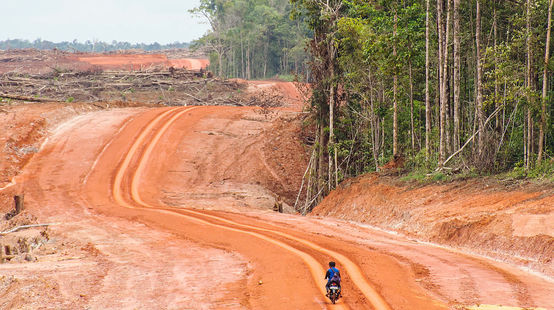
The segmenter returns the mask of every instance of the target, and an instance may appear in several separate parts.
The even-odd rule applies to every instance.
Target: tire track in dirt
[[[124,122],[117,131],[103,147],[102,149],[95,158],[95,159],[92,166],[91,166],[83,179],[82,184],[86,185],[90,176],[95,169],[99,161],[102,156],[121,132],[136,118],[132,116],[125,120]]]
[[[158,141],[175,120],[193,107],[174,114],[166,120],[165,124],[157,131],[154,137],[148,144],[139,159],[137,168],[131,179],[131,200],[143,208],[152,209],[164,213],[181,216],[193,221],[218,228],[250,235],[278,246],[300,257],[308,266],[315,282],[324,272],[324,268],[310,255],[283,242],[249,230],[256,230],[278,235],[285,238],[302,244],[316,251],[335,258],[343,265],[354,283],[373,306],[377,309],[391,309],[388,305],[368,282],[358,266],[345,256],[337,252],[322,247],[312,242],[277,231],[241,224],[215,216],[190,210],[153,206],[143,201],[140,195],[139,182],[151,154]],[[113,186],[114,199],[121,205],[127,208],[138,208],[125,201],[121,193],[122,180],[129,167],[131,160],[135,155],[139,147],[144,141],[149,132],[164,118],[176,110],[170,110],[156,117],[144,130],[131,147],[124,160],[117,172]],[[206,217],[236,227],[231,227],[206,221]],[[326,292],[319,283],[317,286],[323,296]],[[335,305],[335,308],[344,308],[345,305]]]
[[[515,298],[518,306],[522,307],[529,306],[539,306],[529,292],[530,288],[516,275],[499,267],[487,260],[450,248],[428,243],[434,248],[439,248],[451,254],[455,254],[460,256],[469,263],[473,263],[469,267],[459,261],[453,261],[444,257],[429,251],[423,252],[418,250],[417,252],[425,255],[425,256],[438,261],[442,264],[457,270],[453,273],[461,278],[461,285],[464,289],[464,302],[468,304],[477,303],[475,304],[483,303],[483,295],[479,285],[479,278],[475,276],[476,272],[474,270],[477,268],[481,268],[498,276],[504,279],[502,283],[508,285],[511,289],[512,294]],[[393,246],[397,249],[401,249],[407,252],[416,252],[413,247],[397,241],[378,239],[377,242],[387,246]],[[411,263],[416,262],[409,255],[390,252],[389,250],[383,250],[383,253]],[[448,299],[445,294],[433,288],[433,292],[444,299]],[[335,230],[335,226],[328,224],[322,224],[330,230]],[[356,237],[356,234],[348,234],[352,237]],[[342,240],[347,243],[347,238]]]
[[[126,203],[123,197],[121,190],[121,184],[123,180],[124,173],[128,168],[134,155],[135,155],[139,147],[142,146],[144,141],[148,135],[157,124],[164,118],[168,115],[176,112],[180,108],[174,108],[164,112],[156,117],[143,129],[141,133],[136,139],[127,153],[118,169],[117,173],[114,180],[114,184],[112,194],[115,200],[123,206],[128,207],[133,207]],[[190,108],[183,110],[186,111],[194,108]]]
[[[131,199],[142,208],[150,209],[162,213],[169,214],[173,216],[177,215],[202,224],[227,230],[246,234],[264,240],[280,247],[300,257],[306,264],[309,268],[313,278],[321,294],[325,295],[326,291],[321,284],[316,282],[325,272],[324,268],[310,255],[287,244],[261,234],[222,225],[216,224],[200,219],[182,214],[171,208],[158,207],[148,204],[141,199],[139,192],[139,186],[138,182],[145,168],[145,164],[148,160],[156,144],[173,122],[183,114],[193,109],[194,107],[175,112],[178,109],[173,109],[165,112],[159,115],[153,120],[149,124],[141,133],[129,150],[117,171],[113,185],[113,196],[117,203],[126,208],[137,209],[137,207],[129,203],[124,199],[121,191],[123,178],[126,174],[132,159],[137,153],[137,151],[152,130],[162,119],[166,119],[165,123],[156,133],[152,140],[151,139],[144,151],[140,156],[138,166],[133,175],[131,181]],[[348,309],[347,305],[341,304],[336,304],[332,309]],[[168,118],[171,113],[173,115]]]
[[[369,283],[358,266],[351,260],[347,257],[335,251],[327,249],[307,240],[282,232],[239,223],[217,216],[205,214],[201,212],[187,209],[181,209],[183,212],[209,218],[235,226],[274,234],[300,243],[314,250],[334,258],[342,264],[349,275],[353,282],[372,305],[377,309],[390,309],[389,305],[386,302],[374,288]]]

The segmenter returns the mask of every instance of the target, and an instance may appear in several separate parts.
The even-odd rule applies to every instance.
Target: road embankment
[[[395,178],[370,174],[345,181],[318,206],[313,211],[312,215],[327,216],[371,225],[386,230],[397,232],[419,240],[453,247],[505,261],[540,272],[550,277],[554,276],[554,187],[546,185],[539,185],[521,181],[500,181],[490,178],[457,181],[441,184],[417,184],[402,182]]]

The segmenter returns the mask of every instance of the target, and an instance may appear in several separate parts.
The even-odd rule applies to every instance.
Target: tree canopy
[[[311,99],[312,121],[315,127],[314,136],[316,141],[309,171],[310,185],[306,209],[318,201],[312,197],[324,195],[342,179],[391,166],[399,166],[405,160],[405,169],[443,175],[455,172],[484,173],[513,171],[520,175],[550,175],[554,170],[554,147],[552,62],[546,42],[550,42],[551,12],[554,0],[523,0],[513,1],[491,0],[382,0],[376,1],[354,0],[291,0],[297,16],[301,16],[313,34],[309,43],[313,95]]]
[[[249,79],[270,77],[277,74],[282,75],[297,74],[305,71],[306,56],[305,49],[309,31],[301,19],[294,20],[290,19],[291,6],[288,0],[201,0],[199,6],[191,11],[206,18],[212,30],[193,44],[206,47],[210,52],[211,68],[216,74],[226,77],[237,77]]]
[[[113,40],[111,43],[95,40],[91,41],[79,42],[78,40],[58,42],[53,42],[46,40],[38,39],[33,41],[17,39],[8,39],[0,42],[0,50],[32,48],[45,50],[57,48],[55,49],[66,51],[91,52],[105,52],[121,50],[125,50],[138,49],[146,51],[150,51],[168,49],[185,48],[189,47],[189,43],[176,42],[168,44],[160,44],[156,42],[151,44],[122,42]]]

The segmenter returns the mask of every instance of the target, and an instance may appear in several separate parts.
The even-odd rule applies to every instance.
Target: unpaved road
[[[513,306],[551,308],[554,303],[554,286],[552,282],[501,263],[414,241],[354,224],[327,218],[310,218],[267,211],[272,198],[261,180],[274,178],[275,184],[287,183],[286,176],[269,163],[258,136],[270,128],[266,119],[254,108],[218,107],[147,108],[120,109],[93,112],[76,117],[58,127],[16,180],[17,184],[25,191],[28,211],[38,216],[40,222],[58,222],[51,229],[52,235],[66,241],[60,251],[37,262],[0,265],[1,285],[8,288],[0,295],[0,308],[191,309],[443,309],[473,304],[499,304]],[[324,296],[324,270],[329,260],[335,260],[343,273],[345,297],[336,305],[330,305]]]

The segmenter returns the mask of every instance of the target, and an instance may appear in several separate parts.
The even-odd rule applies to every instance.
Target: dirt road
[[[51,235],[65,241],[58,250],[38,262],[0,265],[0,287],[8,287],[0,297],[0,308],[8,308],[181,309],[349,309],[444,309],[476,304],[498,304],[523,307],[548,307],[554,304],[554,284],[548,280],[501,263],[414,241],[359,225],[327,218],[309,218],[291,214],[280,214],[269,211],[273,195],[267,188],[286,188],[291,185],[286,170],[280,170],[264,149],[264,138],[277,118],[297,112],[276,111],[269,119],[256,108],[219,107],[138,108],[98,111],[78,116],[59,126],[15,181],[25,191],[28,208],[42,222],[60,223],[51,227]],[[335,260],[342,271],[345,296],[337,305],[330,305],[324,296],[324,270],[329,260]]]

